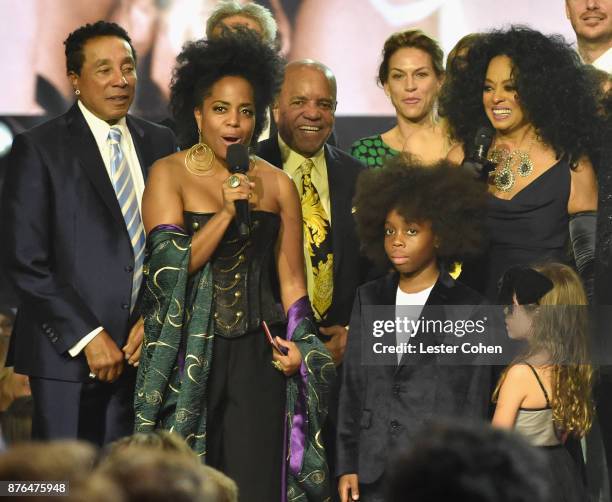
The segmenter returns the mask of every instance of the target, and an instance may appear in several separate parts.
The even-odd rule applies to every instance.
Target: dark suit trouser
[[[381,477],[379,480],[373,483],[369,484],[360,484],[359,487],[360,498],[359,499],[360,502],[386,502],[384,494],[384,485]]]
[[[329,401],[329,414],[326,421],[323,425],[322,430],[322,434],[329,471],[330,472],[331,502],[339,502],[338,485],[338,479],[335,475],[336,471],[336,443],[338,415],[339,397],[339,391],[341,383],[341,376],[342,366],[336,368],[338,374],[337,379],[330,388]]]
[[[610,485],[610,493],[612,493],[612,366],[605,366],[602,370],[594,390],[597,414],[601,430],[601,436],[604,448],[608,473],[608,481]]]
[[[94,380],[86,383],[55,380],[45,378],[31,377],[30,382],[34,406],[32,426],[32,438],[39,440],[64,439],[81,439],[89,441],[100,446],[133,433],[134,422],[133,403],[135,378],[136,370],[127,366],[118,380],[110,384]]]

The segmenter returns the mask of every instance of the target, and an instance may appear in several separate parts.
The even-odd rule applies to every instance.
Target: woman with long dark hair
[[[597,204],[597,184],[589,156],[595,151],[598,125],[595,83],[573,49],[559,36],[547,36],[525,27],[512,27],[506,30],[484,34],[473,43],[462,65],[444,87],[441,94],[441,109],[454,136],[461,143],[450,151],[448,159],[460,164],[472,147],[476,133],[481,126],[493,128],[494,139],[487,155],[495,167],[488,178],[490,197],[487,216],[489,240],[485,263],[465,264],[462,278],[494,300],[497,292],[497,283],[508,266],[546,261],[570,262],[566,248],[571,235],[574,259],[589,291],[592,277],[595,224]]]

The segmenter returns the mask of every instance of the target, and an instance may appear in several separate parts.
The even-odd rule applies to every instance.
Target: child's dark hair
[[[407,221],[430,221],[433,233],[438,237],[437,259],[445,265],[478,254],[483,244],[483,227],[486,199],[486,186],[461,169],[446,161],[442,161],[433,166],[424,166],[409,156],[401,155],[387,160],[383,169],[365,171],[358,179],[355,200],[357,229],[365,254],[380,265],[388,267],[390,263],[384,249],[384,224],[390,211],[395,210]]]
[[[387,502],[398,502],[408,500],[415,502],[450,500],[457,502],[524,502],[535,500],[544,502],[552,500],[549,496],[551,490],[546,460],[542,451],[529,445],[524,439],[508,431],[493,428],[484,424],[449,424],[429,424],[421,430],[410,449],[400,453],[390,467],[386,482]]]

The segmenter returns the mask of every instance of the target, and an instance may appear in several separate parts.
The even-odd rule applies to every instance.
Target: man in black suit
[[[308,291],[320,332],[337,366],[341,364],[345,349],[352,306],[357,287],[364,282],[369,269],[367,261],[362,257],[354,223],[352,204],[357,177],[365,168],[361,163],[341,150],[326,143],[333,130],[336,105],[336,80],[331,70],[321,63],[309,60],[291,62],[287,67],[283,84],[272,112],[279,134],[259,143],[258,154],[274,165],[283,168],[295,182],[301,197],[305,237],[305,257]],[[330,471],[334,472],[335,442],[335,427],[339,381],[330,398],[330,420],[324,429],[324,437]]]
[[[68,76],[78,100],[67,113],[17,136],[11,152],[0,218],[5,243],[2,249],[5,266],[19,293],[20,303],[12,340],[11,355],[17,373],[29,374],[34,402],[33,437],[40,439],[80,437],[101,444],[131,433],[133,425],[133,389],[135,370],[123,362],[137,353],[143,331],[136,304],[141,283],[144,237],[139,204],[148,167],[158,159],[176,150],[174,135],[168,129],[128,115],[136,84],[136,57],[129,35],[118,25],[101,21],[81,28],[70,34],[65,43]]]
[[[341,362],[346,343],[347,329],[356,288],[364,281],[368,268],[359,252],[359,245],[352,212],[352,201],[357,177],[364,169],[361,163],[341,150],[326,143],[332,132],[335,118],[336,98],[336,80],[331,70],[322,64],[311,60],[288,63],[280,94],[273,108],[273,115],[279,134],[259,144],[258,155],[274,165],[282,168],[294,179],[300,195],[304,197],[302,166],[307,159],[313,162],[312,172],[309,176],[326,215],[331,243],[332,267],[331,284],[324,286],[331,289],[329,305],[315,311],[321,334],[329,340],[326,344],[338,366]],[[315,285],[312,261],[307,248],[305,252],[309,297],[315,304],[319,285]]]

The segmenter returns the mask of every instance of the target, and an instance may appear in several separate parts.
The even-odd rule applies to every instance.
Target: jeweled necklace
[[[515,184],[515,175],[513,167],[516,162],[516,171],[520,177],[529,177],[533,172],[533,163],[530,157],[530,152],[536,137],[533,136],[526,151],[522,150],[518,148],[510,152],[506,149],[501,149],[495,148],[490,151],[488,158],[496,167],[492,174],[494,177],[494,183],[497,190],[504,192],[510,192]]]

